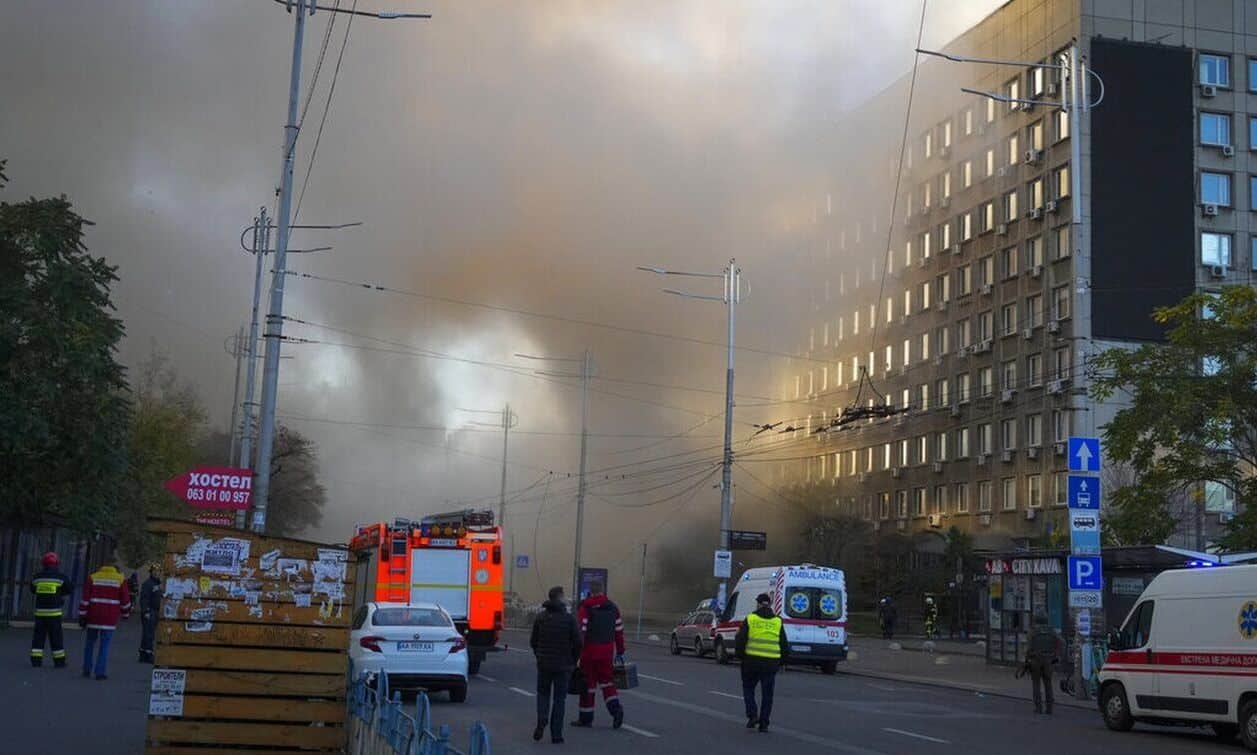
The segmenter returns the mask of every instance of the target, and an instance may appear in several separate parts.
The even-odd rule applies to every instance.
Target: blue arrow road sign
[[[1100,556],[1071,556],[1067,558],[1068,574],[1068,586],[1070,590],[1098,591],[1102,589],[1102,561]]]
[[[1099,510],[1101,501],[1101,485],[1100,478],[1080,475],[1068,475],[1068,494],[1067,501],[1069,509],[1084,509]]]
[[[1100,472],[1100,443],[1099,438],[1091,437],[1070,437],[1068,445],[1068,471]]]

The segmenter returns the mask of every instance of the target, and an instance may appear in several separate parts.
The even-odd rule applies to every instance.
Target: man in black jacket
[[[158,564],[150,564],[148,578],[141,586],[139,594],[139,600],[142,622],[142,634],[139,652],[139,661],[145,663],[155,663],[154,650],[155,633],[161,609],[162,597],[162,591]]]
[[[537,617],[532,628],[530,644],[536,657],[537,667],[537,724],[533,734],[534,741],[542,739],[548,719],[552,743],[563,743],[563,720],[571,673],[580,657],[582,641],[575,617],[566,610],[563,587],[557,586],[550,589],[542,611]]]

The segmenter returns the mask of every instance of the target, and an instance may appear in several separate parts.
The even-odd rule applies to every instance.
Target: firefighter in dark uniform
[[[789,647],[782,619],[773,612],[769,595],[761,594],[756,597],[757,608],[745,618],[735,637],[736,652],[741,659],[741,672],[748,729],[758,727],[759,732],[768,732],[773,704],[775,677],[784,659],[788,657]],[[756,685],[761,688],[761,700],[757,708],[755,699]]]
[[[139,652],[139,662],[148,663],[155,663],[154,648],[155,632],[161,609],[162,599],[162,593],[159,568],[157,564],[150,564],[148,578],[140,587],[139,594],[139,603],[141,612],[142,634]]]
[[[34,626],[30,655],[31,666],[40,667],[43,661],[45,643],[51,646],[54,667],[61,668],[67,666],[62,623],[64,599],[72,593],[72,586],[69,579],[59,571],[60,560],[56,552],[47,552],[42,558],[43,569],[30,581],[29,588],[35,597]]]
[[[1060,640],[1042,617],[1036,617],[1034,627],[1029,640],[1025,661],[1025,667],[1031,677],[1033,699],[1036,713],[1044,713],[1051,715],[1053,711],[1054,693],[1052,686],[1053,665],[1059,661]]]

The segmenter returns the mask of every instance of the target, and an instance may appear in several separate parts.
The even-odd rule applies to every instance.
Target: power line
[[[350,31],[357,14],[357,8],[358,0],[354,0],[346,26],[337,60],[329,87],[327,97],[314,144],[311,151],[301,189],[293,216],[293,223],[298,218],[302,205],[329,112],[341,67]],[[320,53],[319,65],[322,65],[322,53]],[[331,23],[329,22],[328,36],[330,37]],[[324,52],[326,49],[327,41],[325,37],[324,44]],[[304,113],[301,121],[304,122]],[[340,0],[335,4],[339,6]],[[333,21],[336,14],[334,10]]]
[[[327,424],[399,430],[414,430],[453,433],[474,433],[499,434],[500,430],[485,429],[469,427],[455,428],[433,425],[384,423],[363,421],[289,415],[278,415],[282,419]],[[666,440],[677,436],[674,435],[621,433],[588,433],[589,438],[653,439],[662,438]],[[512,429],[511,435],[526,435],[552,437],[579,437],[582,433],[567,431],[533,431]],[[700,438],[713,438],[719,436],[709,435],[707,436],[692,436]]]

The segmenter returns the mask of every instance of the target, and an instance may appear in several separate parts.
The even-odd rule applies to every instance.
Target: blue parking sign
[[[1072,591],[1100,591],[1103,585],[1102,570],[1102,559],[1098,556],[1071,556],[1067,558],[1068,576],[1068,588]]]
[[[1068,471],[1095,472],[1100,472],[1100,442],[1098,437],[1078,437],[1069,437],[1068,448]]]
[[[1101,483],[1100,478],[1081,475],[1068,475],[1068,492],[1067,501],[1069,509],[1076,509],[1099,510],[1101,501]]]

